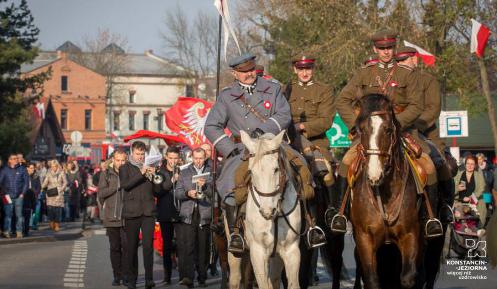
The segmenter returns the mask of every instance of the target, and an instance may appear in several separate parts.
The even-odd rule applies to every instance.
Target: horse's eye
[[[385,132],[388,134],[392,134],[393,132],[393,128],[389,128],[391,127],[387,128],[386,127]]]
[[[279,172],[279,168],[275,168],[274,171],[275,173]]]

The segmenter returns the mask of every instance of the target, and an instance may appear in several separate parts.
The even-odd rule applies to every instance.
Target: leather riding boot
[[[344,215],[340,215],[338,212],[343,200],[343,197],[346,191],[348,186],[346,178],[339,176],[338,175],[336,183],[336,189],[334,193],[335,194],[331,194],[331,207],[329,207],[325,213],[325,219],[332,232],[338,234],[344,234],[347,229],[347,219]]]
[[[429,238],[428,239],[441,236],[443,234],[443,230],[441,222],[434,216],[431,220],[430,218],[425,204],[424,209],[421,210],[423,223],[425,224],[424,229],[425,234],[425,238]],[[438,194],[437,185],[430,185],[425,187],[430,203],[432,209],[435,215],[436,209],[433,205],[437,203]]]
[[[311,220],[312,223],[310,224],[309,229],[307,233],[307,242],[308,248],[316,248],[325,245],[327,241],[326,242],[326,237],[324,232],[319,226],[315,225],[316,208],[315,203],[314,205],[312,201],[308,201],[307,203],[308,209],[307,207],[307,212],[309,213]]]
[[[226,205],[225,208],[225,212],[229,230],[230,236],[230,242],[228,247],[228,251],[234,254],[240,254],[244,252],[245,247],[243,237],[238,230],[235,231],[236,226],[237,214],[236,206],[232,206]]]
[[[440,221],[445,224],[452,222],[454,218],[453,213],[451,209],[454,201],[454,194],[455,188],[453,178],[445,181],[440,181],[439,184],[440,211],[439,212]]]

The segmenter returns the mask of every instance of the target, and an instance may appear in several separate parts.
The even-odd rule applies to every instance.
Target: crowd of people
[[[145,288],[151,288],[155,286],[153,278],[153,243],[155,223],[159,221],[163,242],[163,252],[164,284],[171,284],[173,265],[177,255],[177,267],[181,284],[193,288],[196,270],[198,286],[206,288],[207,270],[209,266],[210,235],[212,192],[212,166],[210,145],[204,145],[193,150],[188,159],[182,158],[178,147],[168,147],[160,167],[152,167],[145,163],[146,146],[143,142],[137,141],[132,144],[129,156],[125,151],[116,150],[99,177],[97,197],[103,211],[101,217],[106,228],[110,246],[110,258],[113,270],[113,277],[112,285],[117,286],[122,284],[135,289],[138,273],[138,249],[141,237],[143,253],[143,263],[145,270]]]
[[[21,154],[13,153],[8,156],[6,163],[0,168],[0,191],[2,202],[0,202],[0,230],[3,238],[22,238],[30,235],[30,230],[37,230],[40,222],[48,222],[50,229],[56,232],[62,229],[61,223],[73,222],[82,217],[86,216],[89,221],[94,222],[98,217],[98,208],[96,198],[96,186],[100,172],[100,168],[87,165],[80,168],[76,160],[71,160],[61,163],[56,160],[27,162]]]

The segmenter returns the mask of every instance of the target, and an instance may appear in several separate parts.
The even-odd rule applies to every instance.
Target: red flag
[[[179,137],[183,139],[186,144],[193,148],[197,147],[204,143],[208,143],[208,141],[204,134],[204,127],[207,116],[212,106],[212,103],[197,98],[179,97],[177,101],[170,109],[165,112],[166,118],[166,124],[170,130],[178,134]]]
[[[409,42],[404,40],[404,45],[407,46],[415,48],[417,51],[417,56],[420,57],[427,67],[428,66],[433,66],[435,63],[435,56],[429,52],[418,46]]]
[[[124,138],[124,142],[129,142],[130,140],[142,138],[151,139],[155,139],[159,138],[164,140],[168,146],[173,145],[177,143],[186,143],[182,138],[178,136],[161,134],[156,132],[145,130],[140,130],[135,133],[136,134],[130,135]]]
[[[485,48],[489,37],[490,36],[490,32],[489,28],[478,22],[475,19],[471,19],[472,23],[471,44],[470,43],[471,49],[471,53],[476,53],[477,57],[483,57]]]

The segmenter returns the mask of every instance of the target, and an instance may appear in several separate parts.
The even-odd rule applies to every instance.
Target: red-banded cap
[[[396,45],[396,40],[398,35],[395,31],[387,29],[388,30],[381,30],[375,33],[371,36],[371,39],[375,47],[381,48],[385,48],[392,47]]]
[[[299,55],[298,57],[294,58],[292,62],[295,67],[298,68],[313,68],[315,64],[315,58],[307,55]]]

